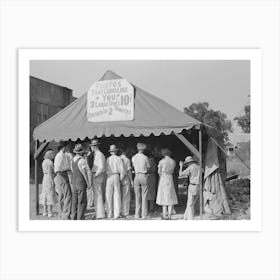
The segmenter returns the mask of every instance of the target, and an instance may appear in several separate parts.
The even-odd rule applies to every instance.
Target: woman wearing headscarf
[[[170,157],[171,153],[170,150],[166,149],[162,149],[161,153],[163,157],[160,161],[158,165],[158,172],[160,177],[156,202],[157,204],[162,206],[163,210],[162,217],[162,219],[171,219],[172,212],[173,206],[174,205],[178,204],[178,202],[175,190],[173,179],[173,174],[176,164],[174,160]]]
[[[43,177],[42,186],[42,190],[40,198],[40,203],[43,207],[43,216],[53,217],[53,206],[57,203],[57,199],[55,190],[54,179],[54,165],[53,160],[55,156],[55,154],[53,150],[49,150],[44,154],[44,159],[42,163]]]

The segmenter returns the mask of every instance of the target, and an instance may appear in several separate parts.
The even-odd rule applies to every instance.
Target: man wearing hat
[[[184,215],[184,219],[188,220],[192,220],[194,217],[194,208],[195,204],[198,199],[199,190],[200,182],[200,173],[198,164],[197,164],[191,156],[187,156],[184,162],[184,164],[181,160],[180,163],[179,178],[189,178],[188,195],[187,204],[186,209]],[[183,169],[183,165],[185,165],[187,169],[183,170]]]
[[[109,151],[111,155],[107,158],[106,165],[107,180],[106,181],[106,201],[108,218],[112,218],[114,216],[115,219],[119,218],[121,213],[121,196],[120,183],[125,175],[125,171],[122,159],[117,155],[117,149],[116,145],[111,145]]]
[[[85,220],[85,213],[87,205],[87,187],[91,187],[91,172],[89,168],[86,160],[84,156],[87,153],[81,144],[76,144],[73,151],[75,155],[72,162],[72,170],[73,174],[72,187],[73,187],[72,194],[72,201],[71,220]]]
[[[122,159],[125,171],[125,175],[121,182],[121,195],[122,199],[121,208],[122,208],[121,213],[123,217],[127,217],[129,214],[130,207],[131,193],[131,187],[133,187],[133,183],[132,170],[130,159],[128,157],[128,149],[125,149],[124,146],[120,148],[121,153],[120,158]]]
[[[65,150],[67,143],[60,141],[59,144],[58,148],[58,152],[55,157],[54,164],[54,171],[56,175],[54,179],[55,187],[55,188],[58,193],[58,209],[59,217],[62,219],[70,219],[71,207],[71,198],[72,200],[71,188],[69,182],[68,173],[71,169],[69,163],[65,154]]]
[[[93,195],[95,211],[96,215],[96,219],[101,219],[105,217],[103,198],[103,193],[102,188],[104,180],[105,170],[105,157],[103,153],[99,150],[99,142],[97,139],[93,139],[91,142],[90,146],[92,151],[94,152],[94,156],[92,170],[92,180],[94,196]]]
[[[148,202],[147,198],[148,190],[147,180],[148,172],[150,165],[148,157],[144,154],[144,150],[146,149],[146,145],[142,143],[138,143],[137,146],[138,153],[132,157],[132,162],[134,169],[135,173],[134,184],[135,200],[136,204],[135,209],[135,218],[140,218],[140,212],[141,210],[141,215],[142,219],[143,219],[147,218],[148,210]],[[141,202],[142,199],[142,204]]]

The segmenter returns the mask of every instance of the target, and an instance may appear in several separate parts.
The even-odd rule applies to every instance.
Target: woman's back
[[[159,173],[173,174],[176,164],[176,163],[173,159],[168,156],[166,156],[166,157],[162,159],[159,163]]]

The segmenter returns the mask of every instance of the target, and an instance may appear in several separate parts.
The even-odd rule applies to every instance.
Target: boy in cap
[[[71,203],[72,195],[70,186],[69,182],[68,173],[71,169],[69,165],[69,163],[65,154],[65,151],[66,143],[62,141],[59,144],[58,148],[58,152],[55,157],[54,162],[54,171],[56,175],[54,179],[55,186],[56,190],[58,193],[58,209],[59,217],[62,219],[70,219],[71,207]]]
[[[121,213],[121,199],[120,182],[124,178],[125,172],[122,159],[117,155],[117,149],[116,145],[111,145],[109,151],[111,155],[107,158],[106,165],[107,180],[106,181],[106,199],[108,218],[112,218],[114,214],[115,219],[119,218]]]
[[[150,167],[150,165],[148,157],[144,154],[144,150],[146,149],[146,145],[142,143],[138,143],[137,146],[138,153],[132,157],[132,162],[134,169],[135,173],[134,184],[135,200],[136,204],[135,209],[135,217],[136,219],[140,218],[140,211],[141,211],[141,215],[142,219],[143,219],[147,218],[148,210],[148,202],[147,197],[148,191],[147,178],[148,174],[147,174]],[[142,204],[141,202],[142,199]],[[141,209],[142,207],[142,212]]]
[[[84,156],[87,153],[81,144],[76,144],[73,151],[75,155],[72,162],[72,170],[73,174],[72,187],[72,203],[71,220],[85,220],[85,214],[87,203],[87,187],[91,187],[91,173],[86,160]]]
[[[197,164],[191,156],[187,156],[184,162],[180,161],[180,165],[179,176],[181,178],[189,178],[188,195],[187,204],[186,209],[184,215],[184,219],[188,220],[192,220],[194,217],[194,207],[196,202],[198,198],[200,182],[199,174],[200,174],[199,170],[199,166]],[[187,167],[184,171],[183,169],[183,165],[186,165]]]
[[[103,195],[102,186],[103,186],[105,171],[105,157],[103,153],[99,150],[99,142],[97,139],[93,139],[90,145],[92,152],[93,150],[94,156],[92,170],[92,179],[93,189],[94,195],[93,195],[95,211],[96,215],[96,219],[103,219],[105,216],[104,210]]]

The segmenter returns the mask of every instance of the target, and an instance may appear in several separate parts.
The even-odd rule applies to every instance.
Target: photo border
[[[18,49],[18,113],[18,168],[19,172],[18,177],[18,231],[110,231],[114,232],[119,231],[154,231],[158,232],[163,231],[169,232],[174,231],[262,231],[262,163],[262,154],[259,149],[262,145],[262,49],[193,49],[179,48],[167,49],[163,48],[141,49],[134,48],[124,49]],[[158,220],[120,220],[116,221],[112,220],[87,220],[83,221],[55,220],[30,220],[29,192],[29,160],[27,165],[26,163],[29,158],[29,139],[29,102],[29,88],[30,60],[250,60],[251,116],[251,187],[251,220],[195,220],[191,221],[181,220],[175,220],[170,222]]]

